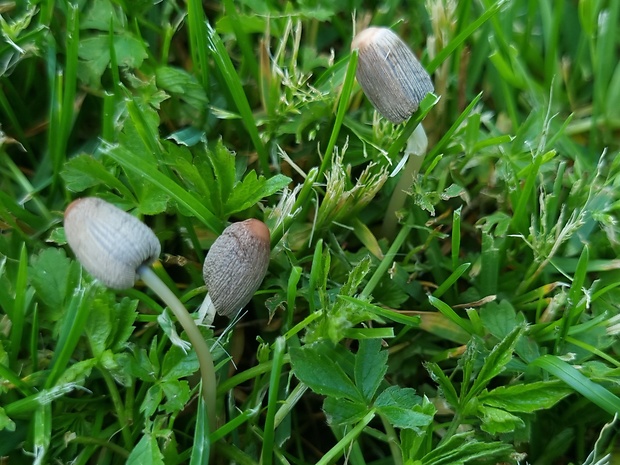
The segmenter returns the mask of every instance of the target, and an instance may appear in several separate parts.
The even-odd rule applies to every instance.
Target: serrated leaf
[[[503,371],[505,366],[511,360],[514,349],[524,330],[524,326],[521,325],[514,328],[510,334],[494,347],[490,354],[485,359],[484,364],[476,377],[472,387],[467,396],[466,402],[474,396],[480,393],[492,379],[498,375]]]
[[[499,302],[491,302],[483,306],[480,310],[479,314],[485,328],[494,336],[501,339],[505,337],[514,329],[517,324],[517,316],[515,310],[507,300],[503,300]]]
[[[161,384],[157,383],[150,387],[147,391],[143,401],[140,406],[140,412],[143,412],[145,417],[148,418],[153,415],[161,403],[162,402],[164,393]]]
[[[322,395],[331,396],[337,399],[346,398],[358,401],[363,402],[363,398],[358,390],[342,369],[335,362],[333,358],[328,355],[325,349],[325,344],[315,344],[310,346],[307,345],[300,348],[291,348],[290,353],[293,372],[298,379],[309,387],[315,392]]]
[[[59,386],[71,384],[74,385],[84,385],[85,380],[89,377],[93,367],[97,364],[97,359],[87,359],[73,364],[63,371],[55,386]]]
[[[362,339],[360,343],[359,349],[355,357],[355,382],[358,388],[362,393],[366,402],[371,403],[376,391],[384,377],[387,370],[387,364],[388,354],[386,350],[381,350],[381,339]]]
[[[475,439],[473,431],[454,435],[424,456],[420,461],[423,465],[462,465],[483,457],[487,462],[494,458],[507,458],[513,450],[509,444],[498,442],[481,442]]]
[[[428,401],[423,399],[415,394],[415,390],[410,388],[402,388],[398,386],[391,386],[380,394],[375,403],[378,412],[384,415],[392,425],[398,428],[411,429],[419,432],[431,424],[436,410],[434,406]]]
[[[455,407],[459,405],[458,395],[454,386],[448,377],[436,363],[432,362],[426,362],[424,365],[431,377],[439,386],[441,392],[450,406]]]
[[[77,285],[80,272],[80,265],[76,262],[69,259],[66,255],[63,249],[48,248],[32,258],[28,273],[32,284],[36,291],[39,298],[49,306],[50,310],[47,314],[51,316],[52,321],[57,320],[63,313],[64,306],[66,299],[72,295],[72,291]]]
[[[158,373],[158,367],[153,364],[148,355],[145,349],[135,349],[132,356],[126,366],[126,368],[131,375],[140,380],[148,382],[154,382]]]
[[[84,30],[93,29],[91,30],[109,31],[111,22],[119,29],[126,25],[126,19],[120,8],[115,8],[110,0],[98,0],[90,3],[88,7],[80,18],[80,29]]]
[[[78,74],[82,80],[92,87],[100,87],[100,79],[110,62],[110,41],[114,48],[117,62],[120,67],[139,68],[148,56],[143,42],[137,39],[126,32],[119,34],[114,34],[111,38],[109,34],[97,34],[91,37],[80,37],[78,55],[81,60],[79,63]]]
[[[118,191],[127,198],[131,198],[127,188],[120,182],[116,176],[108,171],[101,162],[92,156],[83,154],[72,158],[65,163],[64,168],[61,175],[65,181],[67,189],[76,192],[81,192],[89,188],[102,184]]]
[[[267,179],[262,176],[257,176],[256,172],[252,169],[244,178],[242,182],[235,185],[233,193],[226,202],[225,210],[227,215],[231,215],[249,208],[257,203],[265,197],[272,195],[287,186],[292,180],[286,176],[279,174]]]
[[[496,388],[489,392],[482,393],[478,398],[480,403],[512,412],[530,413],[542,409],[548,409],[554,406],[558,402],[573,392],[570,388],[557,381],[541,381],[528,384],[503,386]]]
[[[526,427],[524,421],[520,418],[502,409],[480,405],[479,408],[478,415],[482,422],[481,429],[486,432],[493,435],[513,432],[517,429]]]
[[[186,405],[189,401],[190,397],[190,390],[188,382],[184,380],[167,380],[161,383],[161,388],[166,398],[166,402],[160,406],[164,412],[169,413],[180,412]]]
[[[137,316],[137,301],[125,297],[120,302],[116,302],[114,296],[110,293],[107,292],[98,294],[92,303],[92,311],[89,313],[85,328],[94,355],[98,356],[107,349],[112,349],[114,352],[120,350],[133,331],[133,324]]]
[[[156,74],[157,85],[170,93],[177,95],[191,106],[202,111],[205,109],[209,101],[203,87],[198,81],[195,76],[187,72],[182,69],[168,66],[156,68]]]
[[[160,450],[156,439],[152,434],[147,432],[144,435],[133,449],[126,461],[126,465],[164,465],[163,456]]]
[[[199,368],[197,357],[195,351],[189,351],[188,353],[184,353],[182,349],[177,346],[173,346],[167,351],[162,364],[162,380],[174,380],[191,375],[197,372]]]
[[[370,256],[366,255],[360,261],[348,274],[347,280],[340,290],[339,295],[344,295],[352,297],[358,293],[358,288],[363,281],[365,276],[370,270],[372,263]]]
[[[352,424],[361,420],[368,411],[368,406],[362,402],[349,400],[350,399],[337,399],[333,397],[327,397],[324,402],[323,408],[330,425],[337,425]]]
[[[217,198],[218,212],[221,216],[226,209],[227,203],[233,192],[236,180],[236,169],[235,156],[224,145],[221,139],[217,143],[215,149],[208,151],[208,160],[212,173],[213,185],[209,187],[212,189],[212,195]]]

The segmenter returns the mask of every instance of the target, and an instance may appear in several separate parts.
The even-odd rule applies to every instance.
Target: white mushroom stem
[[[189,340],[197,354],[202,382],[202,394],[206,405],[210,431],[213,432],[217,428],[216,415],[216,380],[214,364],[209,348],[194,321],[184,306],[176,296],[162,281],[149,266],[141,265],[137,270],[144,283],[154,291],[170,309],[184,329],[188,336]]]
[[[198,315],[197,320],[203,325],[207,326],[211,326],[214,320],[216,313],[216,309],[213,303],[209,293],[207,292],[205,298],[198,311]]]
[[[383,227],[383,233],[384,237],[391,238],[395,236],[398,220],[397,211],[402,209],[405,204],[410,188],[415,181],[425,157],[428,145],[428,140],[422,124],[418,124],[411,136],[409,138],[404,153],[404,158],[407,158],[406,164],[399,180],[393,192],[384,218]]]

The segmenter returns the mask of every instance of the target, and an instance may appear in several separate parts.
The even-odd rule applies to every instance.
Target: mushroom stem
[[[210,431],[214,432],[217,426],[216,417],[216,380],[214,364],[209,348],[194,321],[184,306],[176,296],[162,281],[149,266],[141,265],[137,270],[144,283],[148,286],[166,303],[186,332],[190,341],[196,352],[199,364],[202,383],[202,392],[207,410]]]
[[[382,230],[384,237],[391,238],[395,236],[398,220],[397,211],[401,209],[405,204],[410,186],[415,180],[424,160],[428,145],[428,140],[422,124],[418,124],[412,134],[407,141],[407,145],[404,151],[404,156],[408,158],[402,174],[393,192],[387,208],[383,223]]]

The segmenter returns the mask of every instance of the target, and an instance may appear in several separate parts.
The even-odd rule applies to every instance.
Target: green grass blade
[[[104,153],[116,161],[124,168],[132,171],[142,176],[147,180],[157,186],[169,195],[183,207],[189,211],[207,227],[216,232],[221,232],[224,228],[223,222],[209,211],[201,202],[185,189],[163,174],[150,164],[146,163],[139,157],[122,146],[117,145],[113,146],[108,146],[103,149]]]
[[[338,136],[347,110],[349,106],[349,102],[353,86],[355,79],[355,75],[358,58],[358,52],[355,50],[351,53],[340,95],[336,117],[328,144],[324,154],[322,162],[319,171],[319,178],[328,169],[331,164],[331,160]]]
[[[601,385],[594,382],[585,376],[576,369],[556,356],[550,355],[543,355],[529,364],[541,368],[560,379],[600,408],[612,415],[620,414],[620,398]]]
[[[199,76],[201,84],[205,90],[209,90],[208,51],[206,18],[201,0],[187,0],[187,6],[188,32],[190,47],[190,51],[194,65],[195,73]]]
[[[190,465],[199,465],[208,464],[211,445],[211,439],[209,435],[209,427],[207,409],[202,395],[198,396],[198,413],[197,413],[192,452],[190,460]]]
[[[277,411],[280,381],[284,359],[286,344],[286,340],[282,337],[278,337],[274,343],[273,366],[270,375],[268,399],[267,411],[263,436],[263,443],[261,457],[261,461],[262,465],[271,465],[273,462],[275,431],[275,415]]]
[[[45,383],[47,389],[52,388],[58,380],[65,369],[81,337],[90,309],[91,301],[97,289],[97,285],[90,285],[87,287],[76,290],[70,301],[69,306],[62,325],[55,352],[51,362],[51,369]]]
[[[474,334],[474,329],[470,321],[466,320],[458,315],[449,305],[444,302],[433,296],[428,296],[429,302],[436,308],[445,316],[450,320],[455,323],[469,334]]]
[[[489,8],[482,15],[472,22],[453,39],[448,44],[426,67],[427,71],[432,75],[439,66],[446,61],[449,56],[453,52],[464,43],[466,39],[479,29],[484,23],[498,13],[501,8],[507,3],[509,3],[508,0],[499,0]]]
[[[420,317],[416,316],[408,316],[393,310],[387,309],[374,305],[362,300],[343,295],[338,295],[338,298],[350,303],[357,305],[381,318],[405,325],[405,326],[418,327],[420,324]]]
[[[257,123],[254,117],[239,77],[232,63],[228,53],[215,29],[213,29],[211,25],[207,24],[207,36],[211,52],[214,60],[221,74],[240,115],[243,123],[253,143],[255,150],[257,151],[260,169],[265,176],[269,178],[270,170],[270,160],[268,151],[261,139],[257,129]]]
[[[351,444],[362,432],[374,417],[376,412],[372,409],[369,413],[365,415],[363,419],[354,427],[316,463],[318,465],[328,465],[334,463],[334,460],[346,452]]]
[[[362,291],[360,295],[363,298],[369,297],[384,275],[391,266],[396,255],[407,238],[412,228],[410,225],[404,225],[401,229],[379,265],[370,279]]]
[[[14,367],[23,342],[22,340],[26,317],[26,312],[28,303],[27,298],[27,289],[28,251],[24,242],[20,252],[20,257],[18,270],[15,285],[15,297],[11,319],[11,327],[10,340],[11,344],[10,359],[10,366]]]
[[[433,297],[440,298],[460,277],[470,268],[471,264],[469,263],[463,263],[433,292]]]

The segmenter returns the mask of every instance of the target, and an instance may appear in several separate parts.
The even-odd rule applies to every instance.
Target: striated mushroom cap
[[[218,314],[232,317],[248,303],[260,285],[268,269],[270,254],[270,231],[264,223],[256,219],[249,219],[229,225],[212,245],[206,257],[203,268],[203,276],[212,303]]]
[[[107,286],[114,289],[124,289],[132,287],[138,278],[137,269],[142,265],[150,265],[157,259],[161,251],[161,245],[152,230],[138,219],[115,206],[99,198],[86,197],[73,201],[65,210],[64,225],[67,242],[84,268],[93,276]]]
[[[370,27],[357,34],[350,45],[352,50],[358,49],[358,63],[356,73],[356,77],[366,96],[377,110],[386,118],[394,123],[400,123],[409,118],[418,108],[421,101],[429,92],[433,92],[434,88],[430,77],[408,46],[393,32],[389,28],[375,27]]]

